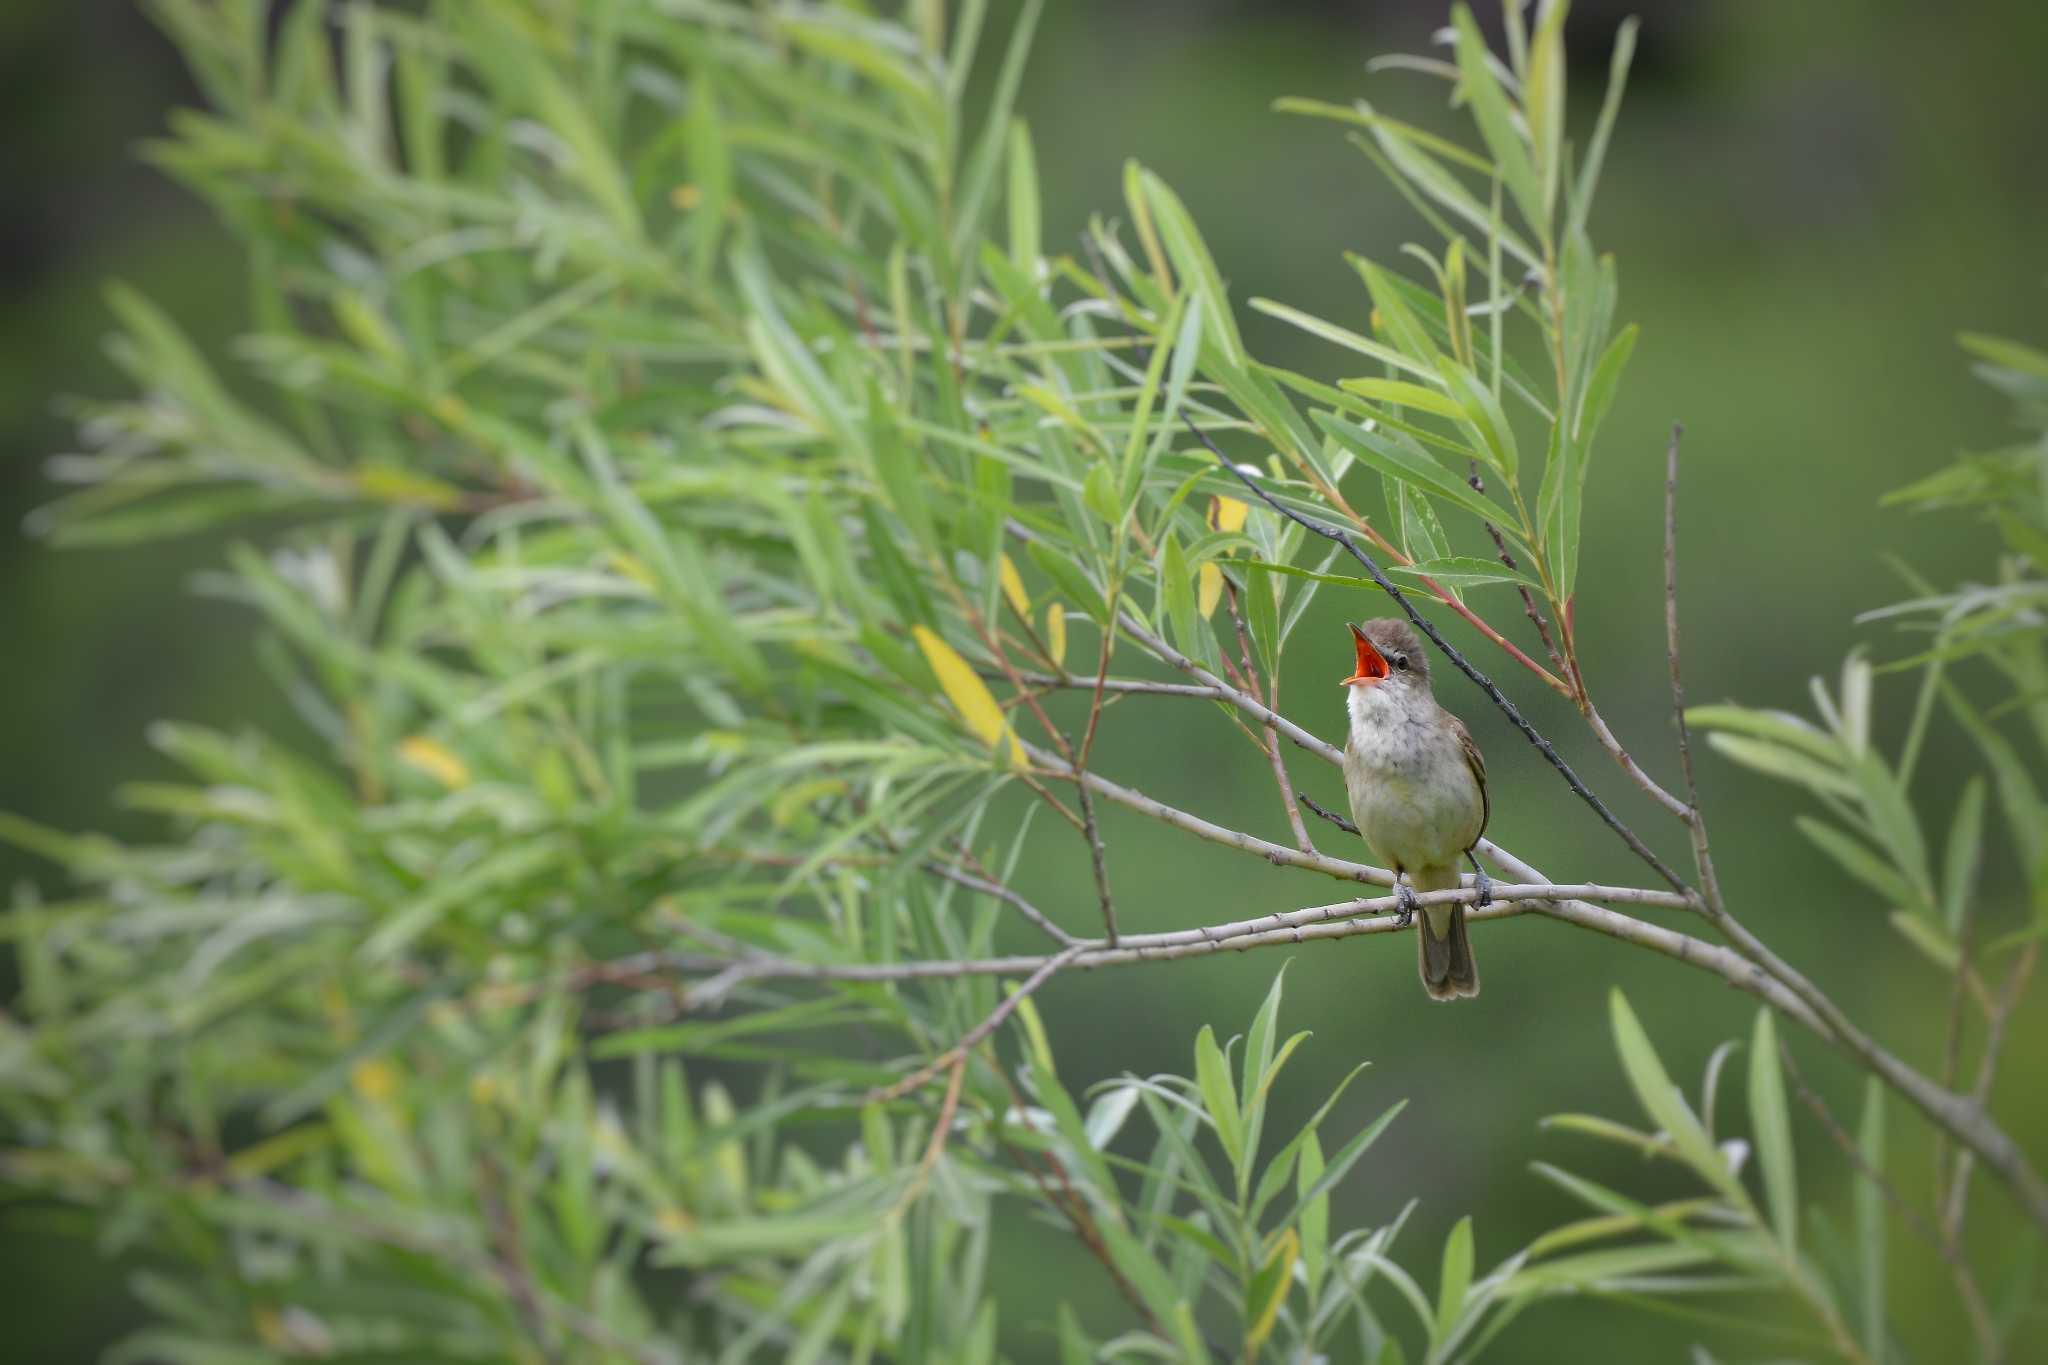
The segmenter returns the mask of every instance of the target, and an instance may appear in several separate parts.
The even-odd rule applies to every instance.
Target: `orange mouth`
[[[1354,674],[1341,681],[1343,686],[1357,686],[1376,683],[1385,679],[1389,674],[1388,664],[1357,625],[1351,624],[1350,629],[1354,637],[1356,652],[1356,669]]]

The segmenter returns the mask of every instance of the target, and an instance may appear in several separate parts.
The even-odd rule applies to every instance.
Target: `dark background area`
[[[1864,638],[1881,660],[1907,651],[1851,617],[1905,594],[1881,556],[1896,552],[1939,583],[1987,570],[1991,546],[1970,523],[1874,509],[1879,494],[2005,432],[2004,401],[1971,378],[1953,333],[1970,329],[2042,340],[2043,133],[2048,131],[2048,9],[2034,3],[1581,3],[1572,17],[1574,131],[1589,126],[1615,22],[1636,11],[1646,26],[1594,219],[1594,240],[1621,262],[1621,317],[1645,329],[1592,469],[1579,621],[1590,681],[1610,721],[1658,776],[1674,778],[1661,640],[1660,509],[1664,431],[1685,421],[1684,600],[1690,696],[1808,710],[1807,683]],[[167,775],[143,734],[157,717],[301,733],[254,664],[249,617],[189,589],[223,547],[204,538],[131,550],[54,552],[28,535],[23,518],[52,495],[41,460],[68,447],[61,397],[115,392],[100,286],[119,277],[157,299],[218,357],[244,322],[241,262],[205,213],[132,154],[193,93],[170,48],[130,4],[15,1],[0,13],[0,492],[0,808],[63,827],[149,832],[111,798],[120,782]],[[1274,97],[1368,98],[1407,117],[1449,128],[1442,86],[1407,73],[1366,74],[1369,56],[1422,47],[1447,8],[1437,3],[1051,2],[1022,95],[1045,185],[1048,249],[1068,249],[1089,212],[1118,215],[1123,159],[1137,157],[1180,190],[1239,301],[1272,296],[1362,329],[1367,303],[1341,252],[1387,257],[1426,230],[1335,127],[1272,114]],[[1342,1135],[1403,1095],[1412,1103],[1338,1202],[1338,1227],[1390,1218],[1411,1192],[1421,1203],[1396,1252],[1431,1286],[1443,1231],[1472,1212],[1484,1268],[1573,1211],[1525,1168],[1532,1158],[1590,1170],[1635,1194],[1663,1193],[1660,1175],[1535,1126],[1543,1115],[1576,1109],[1634,1118],[1607,1035],[1607,986],[1620,983],[1689,1090],[1715,1041],[1748,1032],[1751,1004],[1672,964],[1532,916],[1479,933],[1486,995],[1454,1011],[1422,1004],[1405,942],[1304,948],[1290,970],[1286,1025],[1317,1033],[1289,1069],[1270,1132],[1287,1133],[1360,1057],[1374,1059],[1327,1131]],[[1944,985],[1883,923],[1887,909],[1833,871],[1789,826],[1801,802],[1706,755],[1700,775],[1732,906],[1916,1065],[1936,1064]],[[1189,1041],[1202,1022],[1242,1029],[1281,958],[1270,954],[1056,981],[1041,998],[1070,1083],[1189,1066]],[[22,1359],[85,1360],[134,1314],[118,1274],[49,1208],[0,1208],[0,1316]],[[1169,928],[1310,903],[1322,888],[1132,819],[1108,830],[1126,929]],[[1101,768],[1242,829],[1278,832],[1270,773],[1213,713],[1191,704],[1109,727]],[[1494,774],[1494,836],[1560,878],[1634,880],[1627,856],[1462,679],[1446,678],[1438,695],[1470,720]],[[1050,1227],[1019,1224],[998,1274],[1008,1347],[1022,1360],[1052,1345],[1022,1327],[1063,1296],[1106,1325],[1117,1310],[1097,1266]],[[1614,1306],[1581,1303],[1531,1312],[1487,1358],[1549,1361],[1588,1341],[1640,1340],[1627,1359],[1680,1359],[1691,1330]],[[1368,610],[1327,592],[1287,658],[1291,713],[1328,736],[1340,733],[1341,618]],[[1932,1259],[1896,1229],[1891,1280],[1901,1332],[1930,1361],[1960,1332]],[[1589,778],[1676,860],[1684,844],[1593,748],[1565,705],[1504,678]],[[2044,1019],[2023,1013],[2000,1104],[2022,1145],[2048,1152],[2048,1098],[2024,1083]],[[1348,372],[1345,358],[1247,310],[1243,327],[1254,351],[1324,378]],[[1938,831],[1973,758],[1952,731],[1938,729],[1926,762],[1924,817]],[[1091,899],[1081,851],[1049,842],[1027,890],[1044,905]],[[1846,1172],[1824,1136],[1800,1126],[1805,1198],[1845,1210]],[[1810,1037],[1793,1043],[1838,1114],[1853,1114],[1858,1082]],[[1988,1283],[2013,1230],[1979,1189]],[[4,882],[58,889],[51,870],[0,846]],[[1902,1171],[1925,1171],[1925,1133],[1893,1106]],[[2018,915],[2013,869],[1993,863],[1985,914]],[[1899,681],[1879,685],[1880,734],[1896,739],[1909,699]],[[1296,773],[1303,786],[1335,805],[1335,773]],[[1477,599],[1510,634],[1519,606]],[[1724,1088],[1723,1124],[1741,1125],[1737,1086]]]

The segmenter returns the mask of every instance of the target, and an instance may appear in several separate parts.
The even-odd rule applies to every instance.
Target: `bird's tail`
[[[1473,996],[1479,993],[1479,980],[1467,933],[1465,903],[1422,906],[1416,927],[1421,981],[1431,999],[1444,1001]],[[1445,868],[1409,869],[1410,884],[1416,892],[1458,888],[1461,883],[1455,864]]]

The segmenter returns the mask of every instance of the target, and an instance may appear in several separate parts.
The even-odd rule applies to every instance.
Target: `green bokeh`
[[[2048,10],[2028,0],[1956,6],[1751,2],[1654,8],[1597,209],[1595,239],[1621,261],[1622,316],[1645,329],[1593,471],[1579,627],[1591,682],[1613,726],[1660,776],[1673,776],[1661,638],[1661,455],[1670,422],[1685,421],[1684,599],[1690,696],[1805,709],[1807,683],[1864,638],[1883,656],[1901,648],[1851,618],[1902,593],[1881,557],[1897,552],[1943,583],[1985,570],[1991,550],[1968,523],[1873,510],[1879,493],[2002,436],[2004,403],[1970,377],[1952,335],[1962,328],[2043,339],[2040,234],[2048,193],[2040,168]],[[294,723],[256,668],[247,617],[190,590],[222,547],[202,540],[130,551],[50,552],[22,533],[24,514],[51,495],[37,461],[67,445],[56,396],[110,391],[99,284],[114,275],[143,287],[218,353],[241,322],[240,263],[200,213],[129,156],[188,92],[169,51],[125,5],[10,5],[0,23],[18,235],[0,326],[0,633],[9,646],[0,741],[0,807],[59,825],[146,829],[110,801],[117,784],[159,772],[143,731],[158,716],[287,729]],[[1045,183],[1048,248],[1071,244],[1089,212],[1115,213],[1126,156],[1159,170],[1200,221],[1237,301],[1267,295],[1361,327],[1367,303],[1341,252],[1388,257],[1419,223],[1338,130],[1270,113],[1274,96],[1370,97],[1408,117],[1444,124],[1440,89],[1407,74],[1365,75],[1369,55],[1423,45],[1437,5],[1091,4],[1054,0],[1022,95]],[[1384,1220],[1413,1192],[1422,1202],[1402,1246],[1424,1268],[1453,1220],[1472,1212],[1485,1266],[1570,1212],[1526,1162],[1558,1159],[1643,1193],[1650,1175],[1536,1127],[1554,1111],[1632,1112],[1606,1031],[1606,987],[1621,984],[1675,1069],[1692,1081],[1717,1040],[1748,1033],[1749,1004],[1662,960],[1531,917],[1479,932],[1487,994],[1454,1011],[1422,1003],[1406,953],[1375,942],[1302,949],[1290,973],[1287,1023],[1317,1034],[1290,1069],[1273,1123],[1284,1132],[1359,1058],[1373,1059],[1330,1131],[1343,1132],[1403,1095],[1413,1102],[1339,1200],[1338,1220]],[[1795,801],[1707,756],[1700,774],[1731,901],[1758,930],[1918,1066],[1936,1067],[1944,1002],[1941,985],[1883,925],[1883,912],[1788,831]],[[1241,1028],[1280,961],[1272,954],[1060,980],[1041,997],[1069,1081],[1186,1066],[1197,1027]],[[1278,831],[1271,774],[1210,708],[1120,709],[1100,749],[1102,770],[1243,829]],[[1306,904],[1320,885],[1111,815],[1111,864],[1127,929],[1165,928]],[[0,1305],[39,1332],[23,1359],[80,1359],[126,1311],[109,1273],[49,1210],[0,1209]],[[1452,677],[1439,694],[1471,721],[1494,774],[1495,836],[1559,877],[1630,880],[1629,858],[1468,686]],[[1061,1297],[1104,1324],[1118,1311],[1097,1267],[1056,1231],[1031,1223],[1006,1240],[999,1290],[1015,1358],[1038,1359],[1051,1343],[1022,1329]],[[1681,1358],[1687,1329],[1591,1303],[1530,1313],[1488,1359],[1553,1361],[1593,1340],[1633,1342],[1627,1358]],[[1286,663],[1292,713],[1328,735],[1338,731],[1343,618],[1378,610],[1327,590]],[[1932,1360],[1962,1331],[1932,1257],[1896,1233],[1891,1281],[1907,1342]],[[1682,843],[1589,744],[1565,705],[1520,687],[1533,720],[1674,858]],[[1093,898],[1081,850],[1050,841],[1026,888],[1041,904],[1079,906]],[[1343,373],[1344,357],[1248,313],[1246,340],[1269,358],[1320,375]],[[1810,1200],[1841,1203],[1842,1162],[1801,1114],[1798,1133]],[[1998,1098],[2021,1145],[2048,1151],[2048,1101],[2015,1081]],[[1580,4],[1578,93],[1598,79],[1617,6]],[[1807,1071],[1840,1114],[1852,1113],[1856,1079],[1809,1038],[1796,1038]],[[1961,783],[1969,755],[1940,732],[1926,763],[1931,811]],[[1926,1170],[1922,1129],[1894,1123],[1902,1170]],[[56,886],[45,869],[0,848],[0,874]],[[1879,693],[1881,729],[1896,734],[1905,708],[1897,686]],[[1987,1197],[1975,1215],[1994,1245],[2014,1233]],[[1334,773],[1297,772],[1310,791],[1334,804]],[[2014,1026],[2024,1051],[2045,1021],[2037,1008]],[[2011,868],[1992,867],[1993,900],[2016,884]]]

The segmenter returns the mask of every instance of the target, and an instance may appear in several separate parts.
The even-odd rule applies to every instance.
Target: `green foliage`
[[[159,0],[209,107],[181,115],[150,156],[216,211],[247,253],[250,326],[228,357],[204,355],[146,298],[109,292],[131,396],[77,405],[86,451],[56,465],[78,488],[39,519],[58,545],[237,530],[212,591],[246,604],[267,631],[261,660],[306,724],[299,738],[160,724],[153,737],[183,777],[122,793],[162,821],[163,842],[131,846],[0,816],[0,835],[65,866],[77,889],[57,903],[20,898],[3,924],[23,985],[0,1025],[0,1179],[87,1210],[104,1248],[158,1253],[134,1286],[154,1319],[116,1359],[995,1361],[1055,1338],[1064,1359],[1471,1360],[1530,1303],[1585,1292],[1642,1300],[1765,1285],[1803,1304],[1843,1354],[1884,1357],[1881,1263],[1823,1269],[1802,1248],[1790,1130],[1769,1020],[1757,1025],[1748,1088],[1763,1200],[1713,1134],[1712,1076],[1695,1115],[1618,999],[1623,1068],[1658,1133],[1566,1120],[1691,1170],[1707,1193],[1652,1207],[1545,1168],[1596,1210],[1482,1273],[1469,1219],[1440,1248],[1434,1297],[1391,1254],[1405,1220],[1342,1228],[1337,1203],[1400,1106],[1341,1138],[1328,1125],[1342,1088],[1281,1143],[1265,1131],[1276,1080],[1306,1035],[1281,1036],[1278,979],[1241,1040],[1200,1030],[1189,1076],[1121,1077],[1077,1101],[1062,1082],[1014,946],[1028,926],[1078,952],[1095,907],[1026,914],[1009,875],[1078,815],[1047,784],[1075,780],[1104,707],[1062,707],[1104,674],[1194,667],[1267,679],[1323,586],[1355,586],[1185,437],[1187,419],[1236,443],[1284,504],[1355,527],[1439,605],[1515,583],[1555,622],[1562,674],[1538,679],[1583,700],[1571,627],[1595,439],[1635,343],[1587,224],[1633,45],[1625,26],[1584,153],[1566,136],[1562,2],[1511,14],[1504,62],[1460,6],[1445,76],[1478,135],[1467,148],[1356,106],[1282,105],[1339,122],[1438,234],[1401,269],[1356,259],[1367,333],[1264,299],[1249,305],[1331,343],[1343,373],[1317,379],[1257,359],[1194,216],[1157,174],[1127,166],[1121,227],[1093,222],[1078,254],[1046,254],[1033,140],[1012,109],[1038,6],[984,54],[985,4],[917,0],[897,19],[851,4],[334,4]],[[1813,788],[1836,821],[1808,832],[1896,906],[1937,961],[1958,960],[1991,789],[2048,900],[2030,765],[1937,671],[1965,651],[1992,656],[2048,738],[2030,567],[1996,591],[1908,604],[1943,621],[1920,713],[1942,698],[1987,755],[1936,862],[1905,797],[1920,736],[1890,765],[1869,744],[1870,669],[1856,663],[1824,729],[1752,712],[1709,712],[1730,754]],[[991,1279],[999,1220],[1025,1211],[1068,1230],[1120,1296],[1114,1329],[1057,1303],[1028,1325],[999,1320]],[[2044,526],[2009,451],[1917,496],[1987,507],[2018,557]],[[2038,406],[2036,355],[1992,346],[1996,374]],[[1881,1116],[1872,1103],[1864,1152],[1881,1165]]]

